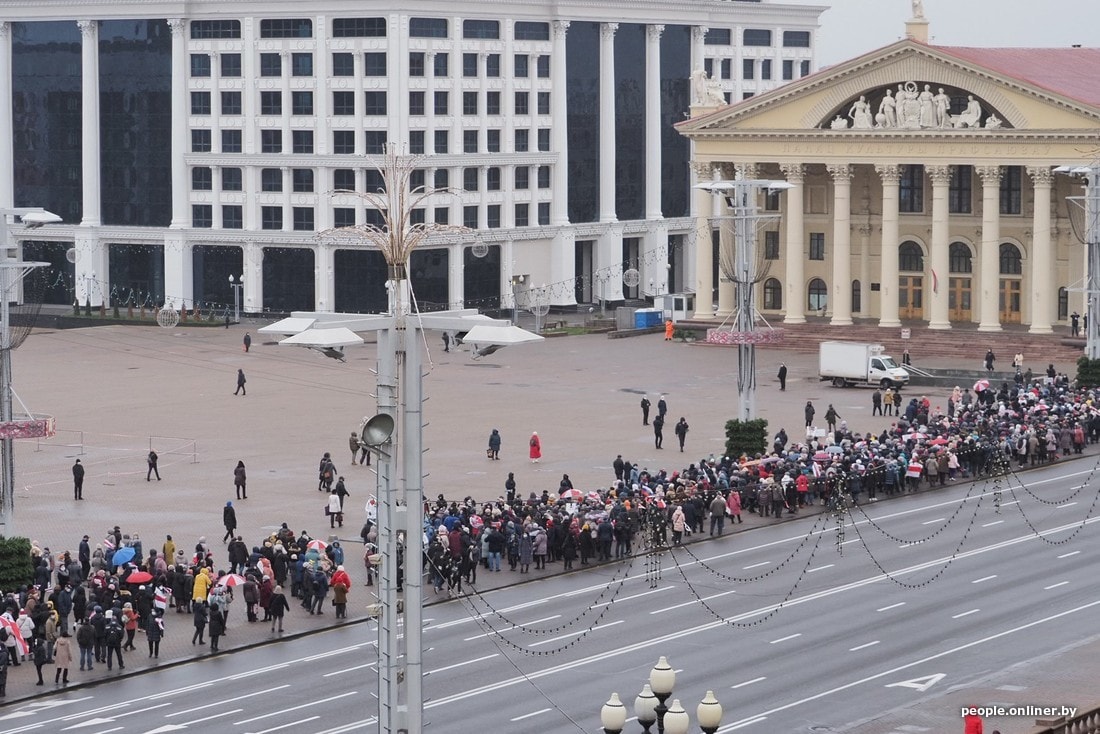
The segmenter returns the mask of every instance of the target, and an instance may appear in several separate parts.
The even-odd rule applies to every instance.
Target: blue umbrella
[[[121,565],[133,559],[135,552],[133,547],[125,546],[115,551],[112,557],[112,563],[115,567]]]

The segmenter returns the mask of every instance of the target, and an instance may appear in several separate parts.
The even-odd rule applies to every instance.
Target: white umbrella
[[[345,327],[329,328],[310,328],[280,341],[279,345],[296,345],[322,349],[364,344],[364,340],[356,333]]]
[[[305,318],[291,317],[286,318],[264,327],[259,328],[257,332],[263,334],[282,335],[295,335],[310,329],[317,321],[311,318]]]
[[[462,338],[463,343],[485,345],[506,346],[530,342],[543,341],[544,337],[512,325],[503,326],[483,325],[479,324],[472,327]]]

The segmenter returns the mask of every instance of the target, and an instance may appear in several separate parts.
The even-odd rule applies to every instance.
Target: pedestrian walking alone
[[[665,341],[672,341],[674,333],[674,323],[671,319],[667,319],[665,323],[665,331],[664,333]]]
[[[489,459],[495,460],[499,460],[499,453],[501,445],[501,436],[498,429],[494,428],[491,432],[488,443],[487,455]]]
[[[804,409],[805,419],[805,426],[808,428],[813,425],[814,416],[816,412],[811,401],[808,400]]]
[[[841,417],[837,412],[832,404],[829,405],[825,415],[825,419],[827,423],[828,430],[831,432],[835,431],[837,420]]]
[[[657,405],[658,415],[663,419],[667,412],[668,407],[665,399],[665,395],[661,394],[659,398]]]
[[[985,368],[988,372],[992,372],[994,369],[995,355],[991,348],[988,349],[984,359]]]
[[[148,468],[147,473],[147,481],[151,481],[151,477],[154,473],[159,482],[161,479],[158,467],[158,460],[159,458],[155,450],[150,450],[147,456],[147,464]]]
[[[243,350],[247,353],[249,352],[252,343],[252,339],[251,334],[247,332],[243,338]]]
[[[234,470],[234,482],[236,493],[237,500],[243,499],[247,499],[246,480],[246,468],[242,460],[239,460]]]
[[[680,452],[683,453],[686,438],[689,428],[689,426],[684,417],[681,417],[675,427],[674,430],[679,442]]]
[[[85,470],[80,459],[76,459],[72,468],[72,472],[74,481],[74,500],[83,500],[82,493]]]
[[[223,511],[223,524],[227,530],[223,538],[223,544],[228,542],[235,534],[237,526],[237,520],[233,506],[231,501],[227,501]]]
[[[663,431],[664,419],[663,415],[659,414],[652,421],[654,434],[655,446],[656,449],[663,449]]]
[[[780,387],[781,391],[785,391],[787,375],[788,371],[785,364],[781,363],[778,372],[778,378],[780,383]]]
[[[246,386],[246,378],[243,369],[238,369],[236,387],[234,394],[235,395],[241,394],[246,396],[247,394],[245,384]]]
[[[640,402],[643,418],[643,425],[649,425],[649,415],[651,403],[647,395],[644,394]]]
[[[538,463],[540,460],[542,455],[541,448],[541,441],[537,433],[538,432],[533,432],[529,442],[529,457],[532,463]]]

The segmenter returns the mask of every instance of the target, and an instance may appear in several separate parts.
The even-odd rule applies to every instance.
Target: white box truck
[[[822,381],[831,380],[834,386],[839,387],[854,385],[863,385],[900,388],[908,384],[910,375],[905,369],[899,366],[891,356],[884,354],[884,346],[875,344],[833,341],[820,342],[819,350],[819,376]]]

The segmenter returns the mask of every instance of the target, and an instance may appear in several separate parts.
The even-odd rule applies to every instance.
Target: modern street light
[[[0,444],[3,456],[0,462],[0,534],[11,538],[14,534],[14,472],[13,441],[9,429],[13,421],[11,352],[13,348],[10,325],[10,311],[11,291],[31,269],[49,265],[43,262],[23,262],[9,255],[9,217],[18,217],[25,228],[34,229],[44,225],[62,221],[60,216],[39,208],[0,209],[0,245],[4,254],[0,262],[0,425],[5,428]]]
[[[512,312],[513,310],[512,321],[513,325],[518,325],[518,302],[517,291],[523,284],[525,280],[525,275],[514,275],[511,282],[512,290]]]
[[[666,707],[665,702],[671,697],[675,684],[675,671],[663,655],[650,673],[649,680],[635,701],[635,716],[647,734],[655,721],[661,734],[688,734],[690,727],[690,717],[678,699],[673,699],[671,706]],[[709,689],[696,710],[696,718],[699,728],[706,734],[715,734],[720,726],[723,713],[722,706]],[[606,734],[620,734],[625,726],[626,716],[625,709],[617,693],[612,693],[610,700],[601,708],[601,724]]]
[[[228,277],[230,285],[234,293],[234,323],[240,323],[240,303],[243,286],[243,273],[240,277],[238,282],[231,273]]]

